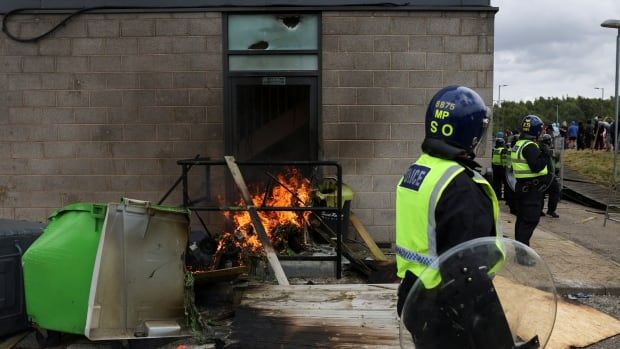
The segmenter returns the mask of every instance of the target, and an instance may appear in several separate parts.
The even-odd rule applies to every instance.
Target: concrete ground
[[[587,304],[620,320],[620,224],[609,220],[603,228],[604,215],[599,211],[569,202],[564,201],[559,204],[557,211],[561,218],[542,217],[531,241],[532,246],[541,256],[549,266],[560,295],[565,298],[573,297],[581,291],[586,298],[579,298],[573,301]],[[509,214],[506,206],[502,204],[502,217],[504,229],[508,236],[514,237],[515,216]],[[586,347],[590,349],[620,349],[620,335]]]

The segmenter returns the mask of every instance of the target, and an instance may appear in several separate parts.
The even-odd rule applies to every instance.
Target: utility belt
[[[554,177],[553,175],[544,175],[546,176],[532,177],[534,178],[517,179],[517,183],[518,183],[521,189],[520,191],[524,193],[534,191],[542,192],[546,191],[552,182]]]

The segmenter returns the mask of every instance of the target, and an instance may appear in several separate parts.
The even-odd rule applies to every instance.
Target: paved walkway
[[[565,233],[566,229],[557,229],[563,231],[562,235],[549,231],[546,227],[554,228],[571,225],[570,230],[579,232],[580,230],[585,234],[591,233],[592,227],[588,227],[574,220],[576,213],[569,215],[559,209],[560,219],[552,221],[551,226],[545,221],[553,219],[544,217],[535,232],[531,241],[532,246],[541,256],[548,265],[554,278],[558,291],[563,294],[581,292],[593,294],[605,294],[620,295],[620,264],[616,262],[609,256],[604,255],[585,247],[578,243],[568,239]],[[516,216],[502,211],[502,222],[505,234],[510,237],[514,237],[514,227]],[[611,232],[616,232],[616,237],[620,236],[620,225],[616,225],[619,228],[611,227]],[[614,239],[615,246],[620,245],[620,240]],[[580,208],[579,210],[587,213],[587,208]],[[602,220],[598,222],[602,226]]]

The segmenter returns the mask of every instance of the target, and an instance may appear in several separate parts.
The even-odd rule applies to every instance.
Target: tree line
[[[531,114],[541,117],[545,124],[556,122],[556,110],[559,123],[566,121],[569,126],[571,121],[580,122],[584,122],[588,119],[592,119],[597,116],[601,119],[609,116],[613,121],[614,117],[615,100],[612,96],[608,99],[594,98],[585,98],[580,96],[578,97],[564,97],[560,98],[556,97],[550,98],[539,97],[533,101],[521,101],[517,102],[509,101],[503,101],[499,107],[496,103],[493,107],[494,115],[494,131],[509,129],[513,130],[520,128],[520,123],[524,116]]]

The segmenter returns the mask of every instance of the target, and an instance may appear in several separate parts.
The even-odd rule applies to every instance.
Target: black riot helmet
[[[521,126],[522,135],[527,136],[527,138],[537,139],[541,134],[543,130],[543,123],[539,116],[533,115],[528,115],[523,118]]]
[[[469,88],[462,86],[447,86],[436,93],[431,100],[427,109],[425,120],[425,138],[439,139],[447,143],[465,150],[470,153],[474,153],[478,145],[482,143],[482,138],[486,133],[486,128],[489,122],[488,115],[488,109],[480,96],[476,92]],[[485,149],[484,145],[480,148]]]

